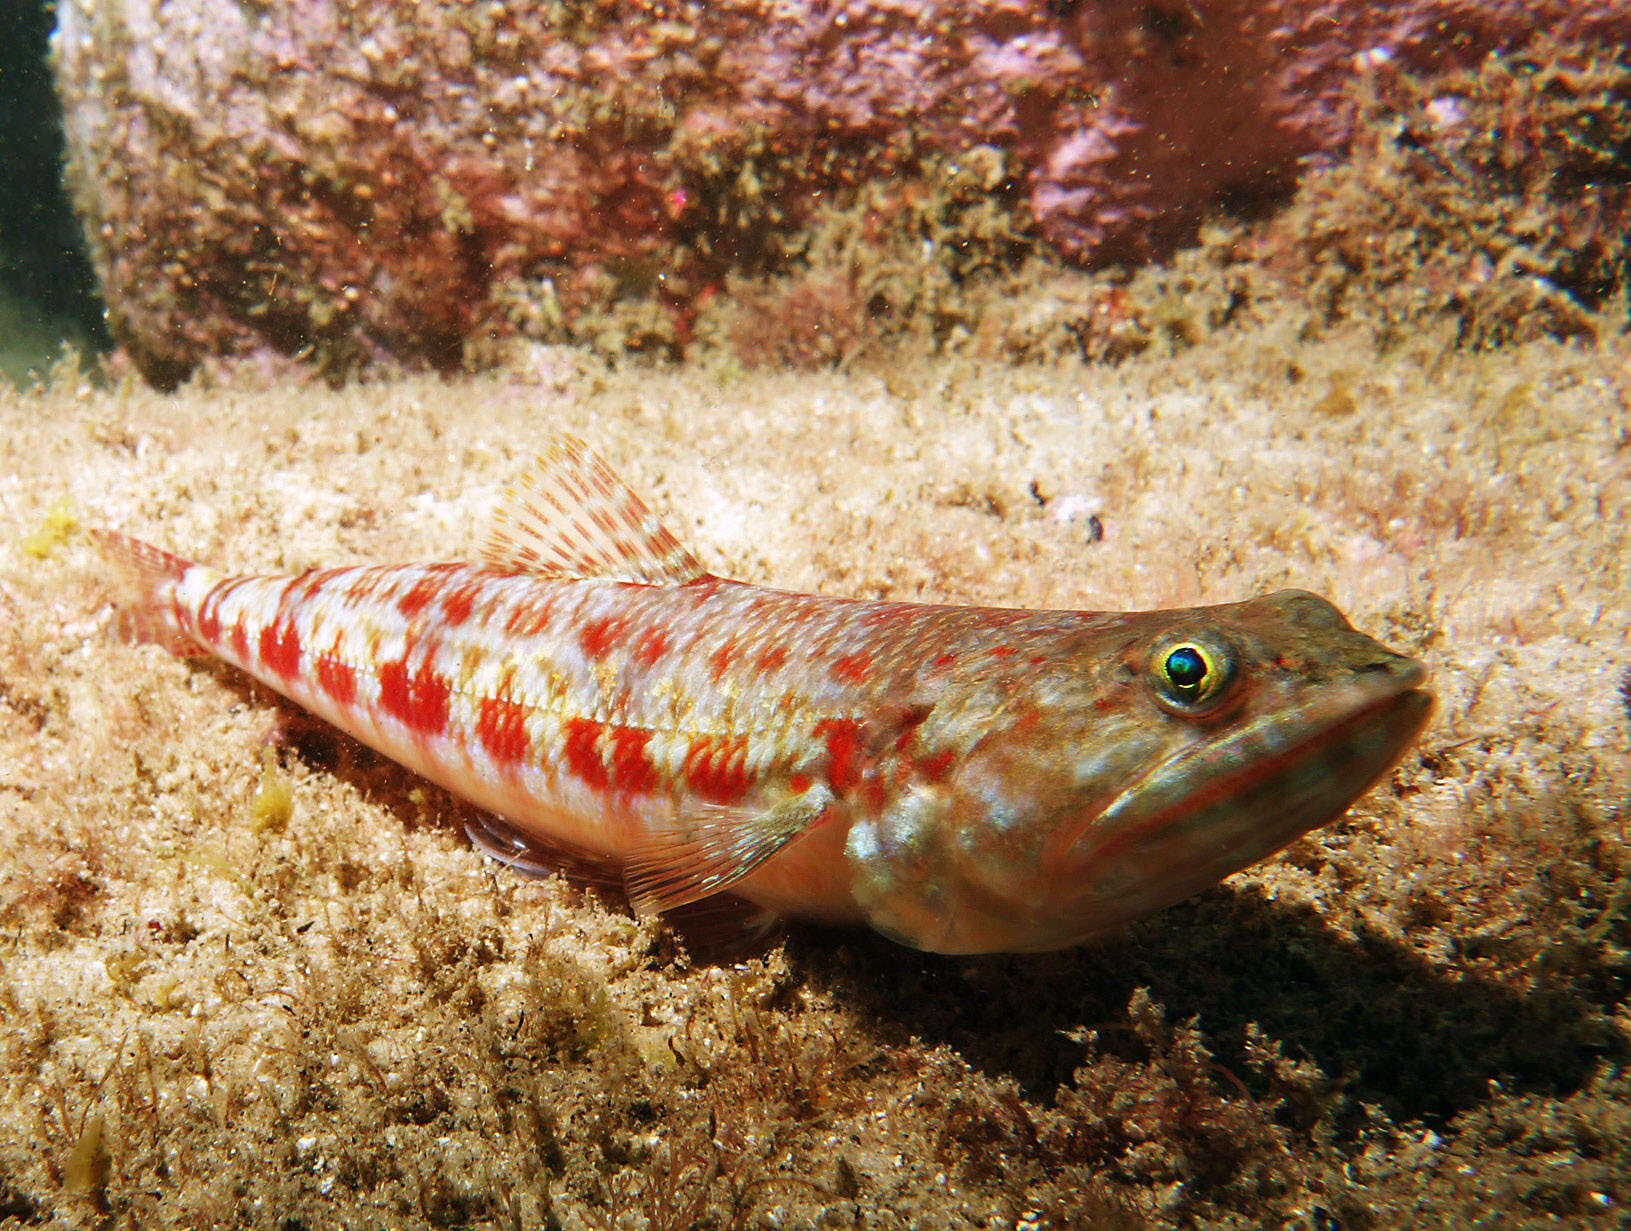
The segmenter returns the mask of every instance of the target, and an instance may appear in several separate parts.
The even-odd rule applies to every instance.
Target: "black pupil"
[[[1176,688],[1187,690],[1197,687],[1203,680],[1208,672],[1205,660],[1199,651],[1191,647],[1180,647],[1169,654],[1165,665],[1168,678]]]

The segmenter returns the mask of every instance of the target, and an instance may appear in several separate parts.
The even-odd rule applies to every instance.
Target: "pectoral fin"
[[[809,829],[833,802],[832,791],[820,782],[764,810],[756,811],[724,806],[704,805],[687,809],[673,826],[657,831],[636,847],[624,863],[624,879],[630,903],[643,915],[669,911],[729,889]]]

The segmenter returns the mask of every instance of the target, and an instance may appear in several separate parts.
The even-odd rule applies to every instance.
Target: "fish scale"
[[[734,804],[750,785],[792,773],[834,774],[833,737],[819,738],[817,727],[861,720],[882,696],[911,689],[916,667],[945,670],[962,654],[1007,658],[1013,641],[1046,637],[1046,620],[998,620],[973,610],[873,604],[764,590],[711,578],[676,589],[619,582],[558,582],[462,564],[330,570],[297,578],[259,577],[226,580],[199,566],[186,567],[177,588],[177,626],[201,646],[361,739],[415,742],[446,766],[469,764],[495,779],[524,766],[560,767],[595,790],[670,793],[688,790]],[[709,743],[737,742],[739,754],[727,768],[708,758]],[[620,730],[650,736],[653,743],[638,749],[605,733]],[[728,778],[740,763],[741,789],[727,790],[707,777]],[[588,742],[575,722],[605,729]]]
[[[507,495],[480,563],[374,566],[231,578],[122,535],[100,531],[100,542],[137,572],[134,630],[177,651],[217,655],[343,730],[485,809],[501,856],[572,867],[587,861],[619,869],[638,909],[666,911],[727,891],[778,913],[868,923],[907,943],[948,951],[1057,947],[1087,937],[1221,877],[1338,814],[1396,758],[1427,718],[1421,667],[1353,631],[1325,600],[1295,592],[1215,608],[1143,613],[1048,612],[849,600],[756,587],[710,575],[584,443],[565,437]],[[1215,653],[1221,701],[1191,706],[1173,691]],[[1171,782],[1173,763],[1186,764],[1190,779]]]

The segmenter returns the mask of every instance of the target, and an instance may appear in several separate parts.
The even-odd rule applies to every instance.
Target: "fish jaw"
[[[1265,712],[1215,740],[1199,742],[1172,755],[1131,784],[1085,824],[1059,864],[1057,916],[1071,921],[1071,930],[1058,943],[1071,944],[1182,899],[1278,851],[1297,838],[1338,818],[1395,764],[1429,721],[1435,702],[1422,687],[1426,671],[1413,660],[1400,659],[1382,672],[1321,691],[1301,703]]]

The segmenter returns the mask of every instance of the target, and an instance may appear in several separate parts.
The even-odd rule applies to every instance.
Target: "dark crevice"
[[[63,337],[100,350],[109,345],[96,285],[62,181],[63,139],[61,107],[53,89],[48,54],[55,7],[46,0],[19,0],[0,8],[0,169],[0,295],[11,301],[13,315],[46,323]]]

